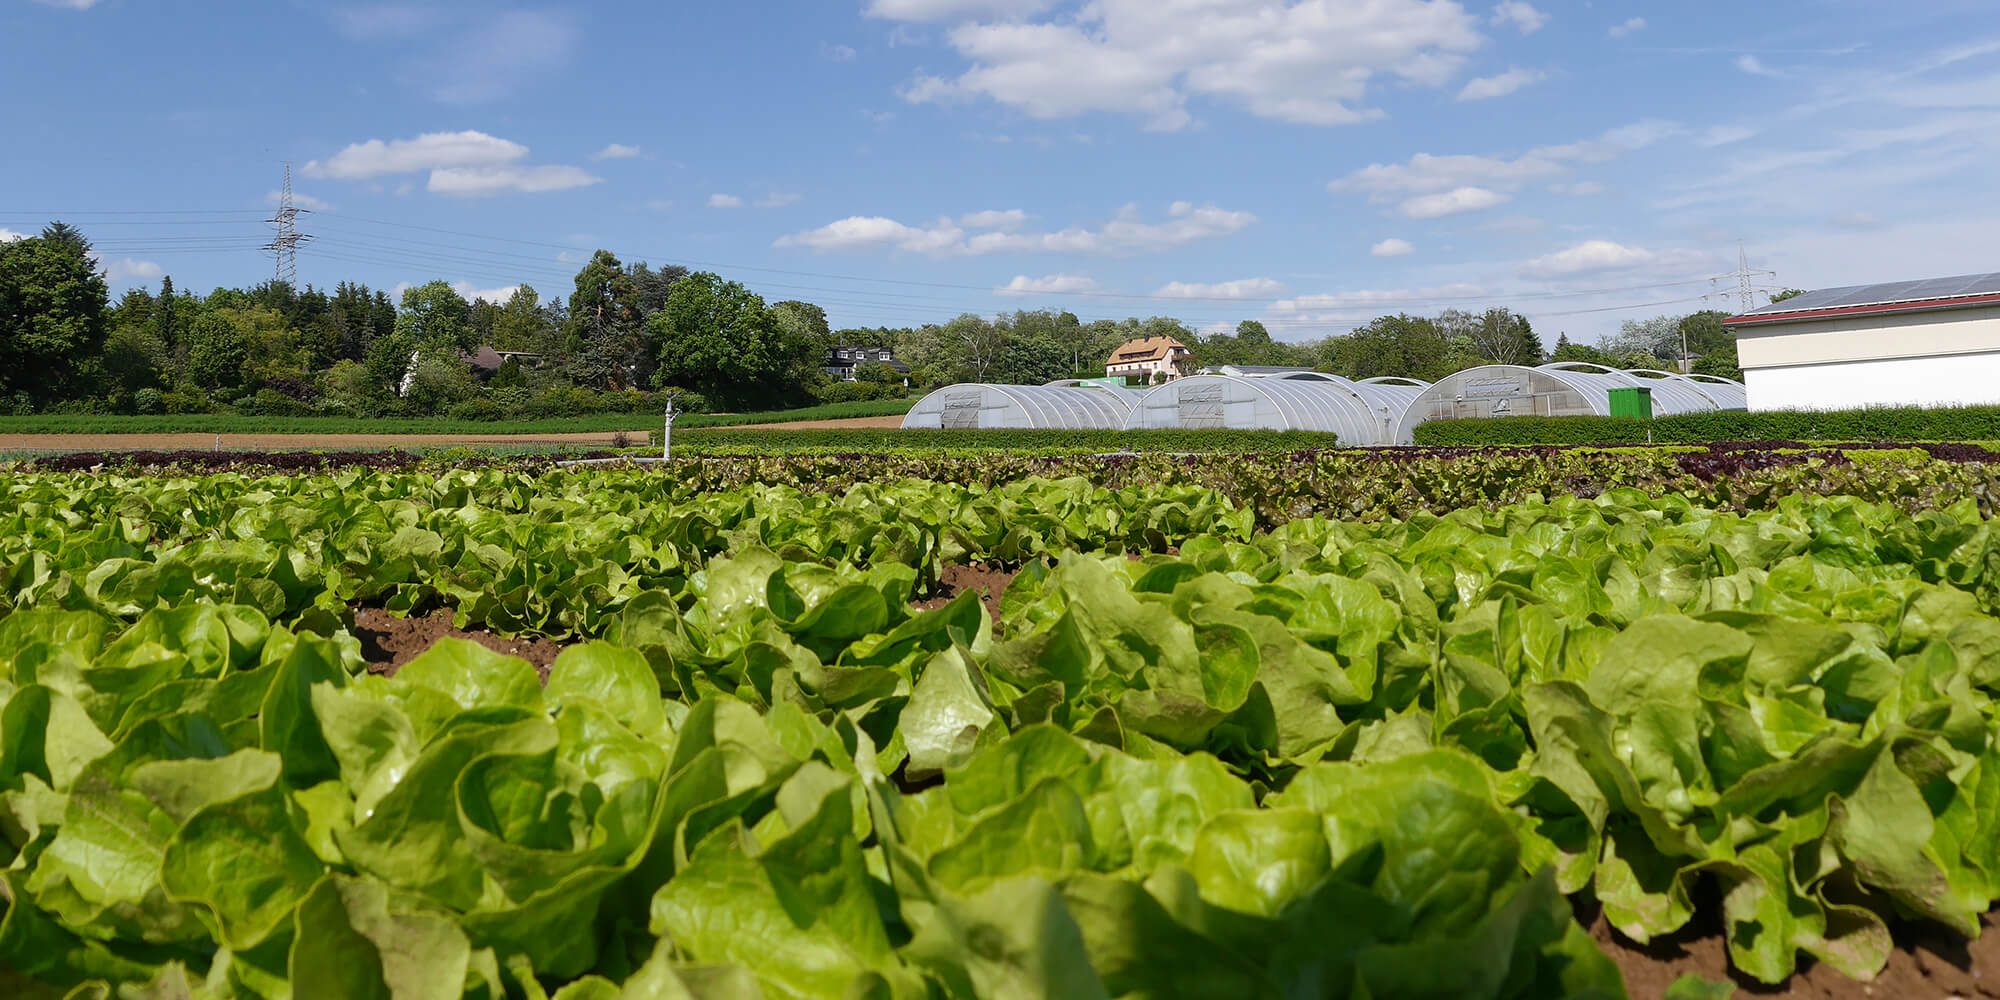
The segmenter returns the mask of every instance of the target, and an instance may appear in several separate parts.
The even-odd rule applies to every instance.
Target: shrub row
[[[1793,410],[1756,412],[1735,411],[1709,412],[1660,417],[1652,420],[1604,417],[1519,417],[1438,421],[1418,425],[1413,434],[1418,445],[1456,447],[1615,444],[1704,444],[1717,441],[1772,440],[1895,442],[1938,441],[1975,441],[2000,439],[2000,406],[1968,406],[1964,407],[1879,407],[1832,411]]]
[[[1039,454],[1146,452],[1282,452],[1329,448],[1338,444],[1332,433],[1223,430],[1003,430],[981,429],[925,430],[875,429],[707,429],[675,436],[676,454],[761,454],[799,452],[846,453],[880,453],[1019,452]],[[649,437],[653,447],[660,446],[656,431]]]

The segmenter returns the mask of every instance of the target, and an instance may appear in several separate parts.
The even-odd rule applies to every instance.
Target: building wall
[[[1986,353],[2000,349],[2000,306],[1902,315],[1840,317],[1739,328],[1737,332],[1739,360],[1745,370],[1806,364]]]
[[[1751,411],[1787,409],[1845,409],[1876,405],[1906,405],[2000,404],[2000,348],[1984,353],[1915,358],[1897,358],[1744,370]]]
[[[1958,403],[2000,403],[2000,306],[1891,316],[1838,317],[1739,329],[1737,333],[1739,358],[1753,411],[1784,409],[1841,409],[1872,405],[1946,405]]]

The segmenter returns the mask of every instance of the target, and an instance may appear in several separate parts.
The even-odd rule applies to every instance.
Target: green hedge
[[[1334,447],[1338,441],[1332,433],[1216,430],[1001,430],[979,429],[929,430],[872,429],[730,429],[682,431],[676,424],[675,454],[865,453],[1023,452],[1041,455],[1130,452],[1279,452]],[[649,437],[653,448],[660,445],[657,431]]]
[[[1875,442],[1992,440],[2000,437],[2000,406],[1960,407],[1878,407],[1838,411],[1719,411],[1670,416],[1651,420],[1603,417],[1519,417],[1438,421],[1417,425],[1413,435],[1417,445],[1448,447],[1611,444],[1698,444],[1721,441],[1844,441]]]

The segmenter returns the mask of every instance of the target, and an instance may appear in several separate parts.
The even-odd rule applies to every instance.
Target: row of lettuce
[[[330,479],[93,480],[56,475],[12,481],[0,706],[0,966],[31,978],[14,989],[99,996],[132,983],[189,996],[1121,996],[1620,996],[1618,977],[1570,916],[1564,894],[1589,893],[1616,928],[1643,942],[1688,924],[1703,880],[1715,882],[1736,968],[1775,983],[1805,955],[1860,977],[1887,961],[1891,920],[1914,915],[1970,936],[2000,889],[2000,761],[1993,696],[2000,688],[2000,558],[1974,500],[1913,515],[1853,500],[1786,496],[1747,516],[1633,491],[1371,523],[1304,518],[1258,532],[1252,512],[1201,488],[1028,481],[992,491],[914,482],[833,496],[765,487],[679,499],[621,473],[416,477],[355,470]],[[528,664],[447,642],[388,679],[365,675],[344,615],[351,602],[453,606],[465,622],[602,639],[566,650],[542,685]],[[1023,564],[992,618],[971,593],[920,611],[938,565],[972,557]]]
[[[1271,793],[1206,755],[1134,755],[1047,722],[984,738],[924,792],[898,790],[865,718],[784,703],[760,709],[724,695],[666,700],[643,652],[600,642],[567,649],[542,685],[528,664],[449,639],[389,679],[360,675],[339,642],[270,625],[242,607],[194,606],[152,614],[108,643],[104,620],[87,612],[20,612],[0,625],[16,643],[7,702],[0,960],[10,996],[641,998],[695,997],[1302,996],[1620,997],[1619,974],[1574,921],[1550,871],[1531,874],[1514,819],[1473,757],[1434,751],[1379,763],[1316,762]],[[898,714],[911,733],[942,732],[935,700],[905,692]],[[962,642],[929,660],[971,655]]]
[[[1221,450],[1111,454],[1052,454],[1042,451],[965,453],[908,448],[856,453],[747,453],[687,458],[641,467],[560,466],[552,456],[498,458],[461,452],[419,457],[408,453],[234,455],[222,452],[145,455],[63,455],[37,462],[37,471],[173,479],[228,473],[261,478],[276,473],[332,475],[359,468],[420,473],[458,488],[467,484],[456,472],[480,472],[472,490],[491,492],[477,483],[532,479],[568,496],[595,490],[675,503],[760,487],[783,487],[814,494],[843,494],[856,487],[876,489],[912,480],[984,490],[1074,478],[1113,495],[1135,487],[1183,486],[1200,489],[1252,513],[1259,528],[1303,517],[1379,520],[1569,495],[1591,496],[1625,486],[1721,509],[1759,510],[1785,495],[1852,496],[1914,512],[1972,498],[1989,517],[2000,511],[2000,455],[1975,445],[1813,447],[1784,440],[1723,445],[1622,448],[1274,449],[1251,452]],[[5,482],[42,483],[39,476],[10,476]],[[1126,503],[1120,496],[1105,496],[1102,504]],[[269,488],[286,495],[297,489],[280,485]],[[433,491],[413,485],[419,500]]]

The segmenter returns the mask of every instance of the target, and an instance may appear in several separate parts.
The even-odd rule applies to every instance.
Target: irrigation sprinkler
[[[664,416],[663,443],[663,461],[671,460],[671,434],[676,414],[674,407],[674,401],[679,393],[668,393]]]

